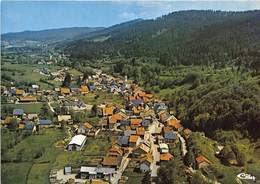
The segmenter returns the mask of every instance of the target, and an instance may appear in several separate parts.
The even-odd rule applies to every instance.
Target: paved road
[[[157,171],[159,167],[159,166],[155,164],[159,161],[160,161],[160,153],[158,151],[158,146],[157,144],[153,144],[152,147],[153,161],[151,165],[151,177],[157,177]]]

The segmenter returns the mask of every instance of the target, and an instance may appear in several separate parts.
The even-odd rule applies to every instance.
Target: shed
[[[73,137],[68,146],[68,150],[70,151],[74,151],[74,150],[78,151],[81,150],[85,143],[87,139],[88,138],[84,135],[77,135]]]
[[[14,109],[13,111],[13,115],[16,116],[22,116],[24,114],[24,110],[22,109]]]

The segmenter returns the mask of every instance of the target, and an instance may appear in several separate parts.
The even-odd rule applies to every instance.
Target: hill
[[[51,42],[51,43],[56,42],[63,41],[72,39],[75,37],[80,38],[80,35],[85,35],[89,33],[104,29],[101,27],[92,28],[88,27],[71,27],[73,28],[68,28],[52,29],[37,31],[26,31],[14,33],[7,33],[2,35],[2,40],[5,41],[32,41]]]
[[[259,64],[255,62],[256,58],[260,56],[259,50],[260,46],[260,21],[260,11],[233,12],[211,11],[193,11],[184,11],[176,12],[151,20],[141,20],[135,21],[130,24],[120,24],[103,30],[89,37],[72,42],[65,46],[65,51],[70,53],[73,58],[79,58],[90,59],[101,58],[105,56],[123,56],[127,58],[134,57],[141,57],[146,56],[159,58],[161,63],[165,65],[182,64],[186,65],[195,64],[224,63],[229,63],[241,64],[241,61],[235,61],[239,55],[245,60],[251,63],[254,69],[256,64],[259,68]]]

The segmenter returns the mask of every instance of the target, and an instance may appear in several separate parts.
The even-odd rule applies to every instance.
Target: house
[[[186,130],[185,128],[183,132],[185,139],[188,139],[192,133],[192,131],[190,129],[186,128]]]
[[[131,130],[131,128],[129,127],[126,128],[128,129],[124,131],[124,135],[126,136],[135,135],[136,134],[136,130]]]
[[[51,126],[52,125],[52,121],[47,119],[46,120],[42,119],[43,120],[39,120],[39,126],[43,128],[47,128]]]
[[[119,156],[123,156],[124,151],[118,146],[117,145],[113,145],[108,151],[107,156],[113,156],[118,157]]]
[[[89,124],[91,123],[86,122],[85,121],[84,126],[87,130],[91,130],[93,127],[93,125]]]
[[[182,125],[181,125],[179,120],[174,117],[171,117],[171,118],[167,120],[167,126],[170,126],[174,128],[174,130],[181,131],[183,129]]]
[[[37,102],[37,98],[34,96],[23,96],[22,98],[21,96],[19,102],[24,103],[30,103]]]
[[[12,123],[13,119],[12,117],[8,116],[7,116],[4,121],[4,124],[7,125]]]
[[[132,154],[134,157],[138,157],[142,155],[147,154],[151,151],[151,146],[149,144],[145,143],[141,143],[141,144],[134,148],[132,152]]]
[[[38,119],[38,114],[28,114],[27,116],[28,120],[32,120],[33,121]]]
[[[140,115],[141,109],[138,107],[133,107],[132,110],[134,115]]]
[[[89,180],[93,181],[93,179],[103,179],[109,181],[110,181],[111,177],[113,177],[113,176],[116,172],[115,168],[103,167],[86,166],[81,166],[80,171],[80,178],[83,179],[91,179]]]
[[[163,123],[165,123],[170,116],[170,114],[165,110],[163,110],[158,113],[159,120]]]
[[[58,122],[67,122],[71,120],[71,115],[58,115]]]
[[[109,127],[110,129],[115,127],[115,124],[120,122],[123,118],[123,116],[121,114],[117,113],[115,114],[113,114],[113,115],[109,117]]]
[[[84,85],[82,85],[81,84],[80,89],[81,94],[86,94],[90,91],[89,90],[88,86]]]
[[[154,106],[154,111],[157,113],[161,112],[159,111],[164,111],[168,109],[168,107],[163,103],[155,103]]]
[[[84,134],[84,136],[87,132],[87,131],[84,125],[81,124],[81,126],[80,124],[77,130],[77,134]]]
[[[102,165],[104,166],[113,168],[118,169],[118,167],[119,167],[121,163],[122,157],[118,156],[118,157],[111,156],[107,156],[103,158]]]
[[[122,128],[130,125],[130,120],[124,120],[120,121],[120,127]]]
[[[130,135],[129,140],[129,146],[134,147],[139,145],[141,141],[141,140],[140,136],[136,135]]]
[[[60,95],[64,96],[65,95],[69,95],[70,93],[70,88],[66,87],[61,87],[60,90]]]
[[[69,151],[73,151],[77,150],[75,151],[80,151],[83,147],[87,139],[88,138],[84,135],[75,135],[69,143],[68,145],[68,149]]]
[[[178,140],[178,136],[177,135],[173,130],[171,127],[163,127],[163,135],[165,142],[176,142],[174,141]]]
[[[13,116],[16,116],[21,118],[23,116],[24,112],[24,110],[22,109],[14,109],[13,112]]]
[[[144,136],[145,132],[145,131],[144,127],[139,127],[137,128],[136,129],[136,135],[138,135],[142,137]]]
[[[64,169],[64,175],[68,175],[72,173],[72,167],[70,166],[65,166]]]
[[[102,116],[111,116],[113,113],[114,107],[111,105],[106,105],[102,110]]]
[[[129,136],[119,136],[118,139],[118,141],[117,141],[120,146],[124,147],[129,145]]]
[[[164,154],[160,154],[160,164],[164,164],[171,160],[173,157],[173,155],[169,153],[162,153]]]
[[[134,118],[130,120],[131,129],[132,128],[136,128],[140,126],[141,124],[142,119]]]
[[[24,95],[25,93],[26,92],[22,89],[16,89],[15,91],[15,95],[20,96]]]
[[[25,127],[25,122],[21,121],[20,121],[18,125],[19,130],[20,129],[24,129]]]
[[[159,146],[160,153],[168,153],[169,152],[169,148],[167,144],[165,143],[160,143]]]
[[[198,169],[207,167],[208,166],[211,164],[212,164],[207,158],[202,155],[198,155],[200,156],[196,157],[196,161],[197,167]]]
[[[137,106],[142,106],[144,103],[145,102],[141,99],[134,99],[130,100],[130,107],[131,105],[136,107]]]
[[[144,119],[143,121],[142,119],[141,126],[145,128],[145,130],[147,130],[151,123],[151,120],[149,119]]]
[[[141,172],[146,172],[151,170],[151,165],[153,161],[153,156],[150,154],[145,155],[142,159],[141,157],[139,168]]]

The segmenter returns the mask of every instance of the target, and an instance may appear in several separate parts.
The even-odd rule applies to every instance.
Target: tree
[[[151,183],[150,179],[151,181],[150,172],[146,172],[143,178],[142,179],[142,184],[150,184]]]
[[[193,153],[191,150],[189,151],[188,152],[185,156],[184,160],[186,165],[189,166],[194,167],[195,163],[195,158]]]
[[[66,73],[62,86],[65,87],[69,87],[71,83],[71,75],[68,73]]]
[[[82,83],[80,76],[78,76],[77,83],[77,85],[81,85],[81,81]]]
[[[97,110],[98,112],[97,105],[95,103],[92,107],[91,112],[93,116],[97,116]]]
[[[239,152],[236,157],[237,159],[238,166],[244,166],[246,162],[246,157],[244,153]]]

